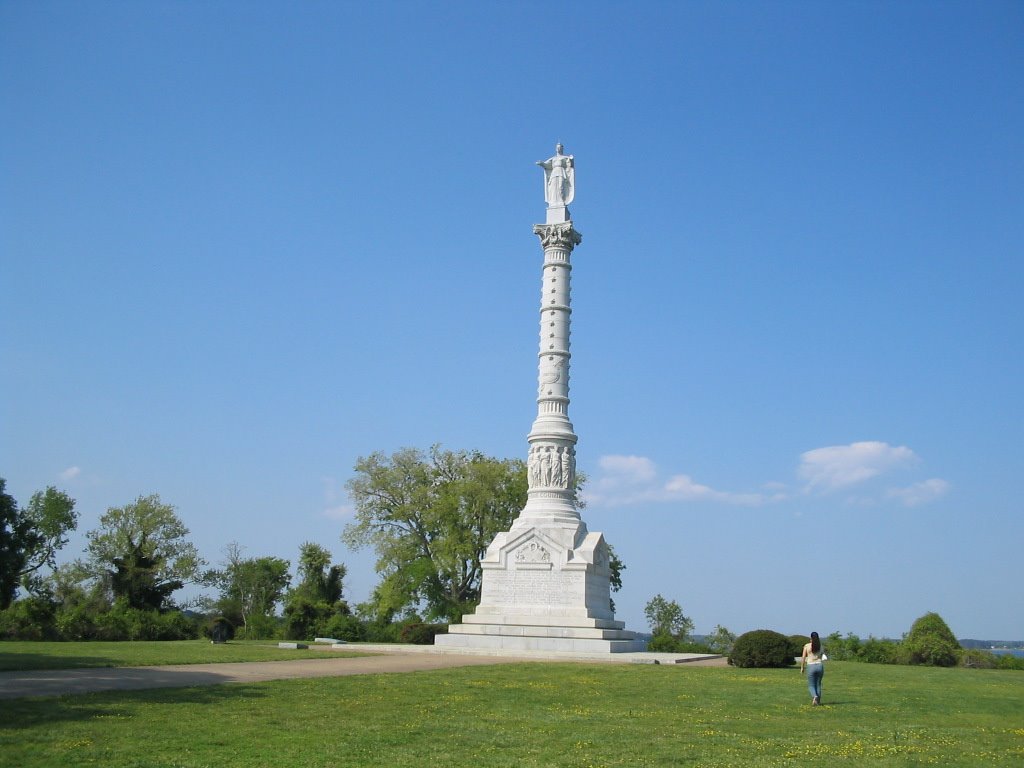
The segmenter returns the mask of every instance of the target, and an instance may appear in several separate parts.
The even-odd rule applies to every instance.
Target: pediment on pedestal
[[[496,554],[498,567],[514,570],[561,569],[569,560],[571,551],[539,529],[530,529],[509,537],[498,546]]]

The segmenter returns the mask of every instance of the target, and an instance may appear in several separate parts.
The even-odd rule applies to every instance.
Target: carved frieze
[[[557,446],[540,444],[531,447],[528,457],[528,474],[529,488],[549,488],[563,490],[572,490],[575,486],[575,452],[573,448],[568,446]]]

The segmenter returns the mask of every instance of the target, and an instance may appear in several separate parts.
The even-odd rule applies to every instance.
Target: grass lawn
[[[298,658],[325,658],[329,652],[314,649],[304,650],[279,649],[275,641],[248,641],[213,644],[206,640],[127,642],[34,642],[8,641],[0,642],[0,671],[12,671],[133,666],[154,666],[201,663],[288,660]],[[345,651],[339,655],[367,655]],[[334,658],[340,653],[332,651],[330,657]]]
[[[824,678],[824,706],[812,708],[799,671],[672,666],[542,663],[194,688],[0,701],[0,764],[10,768],[35,768],[41,766],[303,768],[349,766],[793,766],[1019,766],[1024,764],[1024,674],[1019,672],[900,667],[831,662]]]

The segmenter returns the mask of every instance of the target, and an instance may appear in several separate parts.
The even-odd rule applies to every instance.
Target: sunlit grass
[[[0,762],[12,766],[187,766],[312,768],[318,766],[798,766],[1020,765],[1024,759],[1024,679],[1019,672],[918,668],[832,663],[825,676],[825,707],[810,707],[804,681],[797,670],[752,670],[634,665],[559,664],[471,667],[427,672],[314,679],[0,702]]]

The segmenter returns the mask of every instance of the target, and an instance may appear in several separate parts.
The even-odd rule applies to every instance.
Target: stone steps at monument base
[[[613,641],[631,641],[635,639],[635,633],[620,629],[568,627],[509,624],[495,624],[462,624],[449,626],[448,635],[523,637]]]
[[[469,614],[462,617],[462,625],[517,625],[543,627],[568,627],[588,629],[601,629],[622,630],[625,626],[624,622],[611,619],[603,619],[588,617],[567,616],[550,613],[545,614],[531,613],[489,613],[478,608],[476,614]]]
[[[532,636],[497,634],[475,634],[453,633],[436,635],[435,646],[441,648],[462,648],[483,649],[495,651],[539,651],[561,653],[636,653],[646,650],[646,642],[636,639],[608,639]]]

